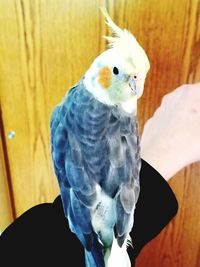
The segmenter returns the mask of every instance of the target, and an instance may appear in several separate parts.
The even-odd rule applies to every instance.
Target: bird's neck
[[[85,75],[83,79],[83,84],[86,90],[88,90],[94,97],[96,99],[100,102],[111,107],[112,107],[116,106],[116,103],[112,102],[107,93],[103,90],[102,89],[98,83],[91,79],[92,76],[91,75],[90,68]],[[137,114],[137,98],[136,100],[134,95],[133,97],[132,97],[126,101],[119,104],[120,108],[128,115],[132,115],[136,116]]]

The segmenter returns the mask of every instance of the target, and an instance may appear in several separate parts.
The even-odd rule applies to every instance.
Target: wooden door
[[[105,42],[101,36],[108,32],[105,26],[104,19],[99,10],[99,6],[106,6],[111,16],[118,25],[131,31],[137,38],[149,55],[151,67],[145,86],[145,92],[139,103],[139,118],[141,132],[145,122],[159,105],[163,95],[171,91],[183,83],[196,82],[200,80],[200,0],[165,0],[161,1],[151,0],[72,0],[0,0],[0,89],[3,138],[3,148],[2,157],[6,162],[6,174],[0,177],[9,177],[9,190],[10,194],[7,207],[9,218],[6,223],[13,221],[12,214],[17,217],[30,207],[42,202],[53,201],[59,192],[51,161],[49,139],[49,121],[51,112],[54,107],[62,98],[67,90],[80,79],[95,57],[105,49]],[[200,168],[200,164],[196,163],[183,170],[169,182],[179,200],[179,212],[175,219],[164,229],[160,235],[146,246],[137,260],[137,267],[195,267],[200,266]],[[0,183],[2,187],[6,188],[5,183]]]

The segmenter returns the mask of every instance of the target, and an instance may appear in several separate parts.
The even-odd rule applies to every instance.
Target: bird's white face
[[[91,92],[98,100],[106,104],[113,105],[121,105],[124,110],[130,113],[136,108],[137,103],[137,99],[141,96],[143,92],[146,75],[149,69],[148,59],[145,54],[141,53],[139,62],[135,57],[135,61],[131,58],[127,58],[122,55],[120,55],[118,50],[113,49],[109,49],[104,52],[98,57],[95,60],[86,74],[85,79],[86,87],[88,87]]]

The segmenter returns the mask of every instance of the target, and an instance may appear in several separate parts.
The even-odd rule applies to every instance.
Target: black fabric
[[[128,248],[128,252],[131,258],[135,259],[138,255],[141,250],[145,245],[147,243],[160,233],[161,231],[169,222],[176,214],[178,210],[178,203],[176,198],[172,190],[169,185],[164,178],[162,178],[160,174],[146,162],[143,159],[140,175],[140,193],[138,201],[136,205],[135,216],[135,220],[131,234],[132,241],[134,249]]]
[[[79,241],[73,233],[69,229],[68,223],[64,215],[60,196],[58,196],[53,203],[47,203],[38,205],[30,209],[23,214],[10,225],[5,230],[0,237],[0,258],[1,266],[62,266],[77,266],[85,267],[84,251]],[[168,223],[175,215],[178,209],[178,204],[174,194],[165,180],[161,177],[159,173],[155,170],[143,160],[140,175],[140,181],[141,189],[135,212],[135,221],[133,229],[131,233],[134,248],[129,247],[128,251],[131,261],[133,264],[139,253],[146,243],[156,236]]]

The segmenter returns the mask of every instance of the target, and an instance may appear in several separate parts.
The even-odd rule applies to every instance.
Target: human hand
[[[182,85],[170,93],[164,96],[160,106],[149,120],[145,124],[141,139],[141,157],[153,167],[167,180],[168,180],[181,169],[192,163],[200,160],[200,83],[183,85]]]

